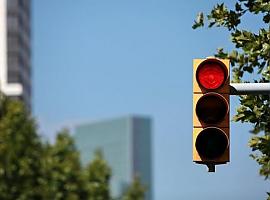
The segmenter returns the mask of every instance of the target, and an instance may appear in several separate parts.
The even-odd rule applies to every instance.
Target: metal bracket
[[[251,94],[255,95],[262,94],[270,95],[270,83],[231,83],[230,86],[230,95],[242,95]]]

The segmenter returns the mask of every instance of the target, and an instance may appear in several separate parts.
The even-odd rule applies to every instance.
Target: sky
[[[45,139],[53,140],[55,133],[65,127],[72,128],[76,124],[134,114],[152,117],[153,123],[153,156],[154,194],[155,200],[203,199],[212,200],[243,199],[247,200],[266,199],[266,193],[269,189],[269,183],[259,176],[257,163],[248,156],[251,152],[247,144],[250,137],[250,125],[231,122],[231,162],[225,165],[217,166],[216,173],[208,173],[206,167],[192,163],[192,58],[203,58],[213,55],[218,47],[229,49],[233,48],[230,42],[230,37],[225,29],[203,29],[193,30],[191,27],[198,12],[203,11],[208,12],[218,1],[174,0],[78,0],[33,0],[32,11],[32,27],[33,102],[33,112],[38,122],[41,133]],[[252,29],[258,28],[258,20],[248,17],[243,26]],[[235,113],[236,108],[239,104],[238,96],[231,96],[231,118]],[[231,6],[233,1],[226,0],[225,3]]]

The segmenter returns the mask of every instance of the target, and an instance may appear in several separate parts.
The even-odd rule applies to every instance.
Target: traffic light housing
[[[193,62],[193,161],[200,164],[204,164],[208,166],[210,171],[215,171],[215,165],[229,163],[229,147],[230,143],[229,122],[229,111],[230,103],[229,105],[230,79],[229,74],[230,70],[229,66],[230,64],[228,59],[206,58],[208,59],[194,59]]]

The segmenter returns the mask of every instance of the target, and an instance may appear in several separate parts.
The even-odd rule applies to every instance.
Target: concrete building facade
[[[152,200],[152,190],[153,186],[152,177],[152,155],[151,124],[151,118],[130,116],[126,117],[80,125],[75,128],[75,143],[81,154],[82,163],[85,165],[92,160],[95,150],[101,149],[105,158],[112,169],[111,190],[113,197],[119,197],[125,189],[132,181],[135,176],[139,176],[142,182],[147,188],[146,200]]]

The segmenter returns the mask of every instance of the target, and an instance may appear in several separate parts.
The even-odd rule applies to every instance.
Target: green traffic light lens
[[[196,147],[197,150],[200,156],[205,159],[212,160],[216,159],[222,156],[227,148],[229,144],[228,139],[226,135],[221,129],[212,127],[210,127],[201,131],[198,136],[195,143]]]
[[[219,122],[223,120],[228,112],[229,108],[227,100],[222,96],[216,93],[208,93],[204,95],[203,95],[198,101],[196,105],[196,114],[199,120],[205,123],[214,124]]]

